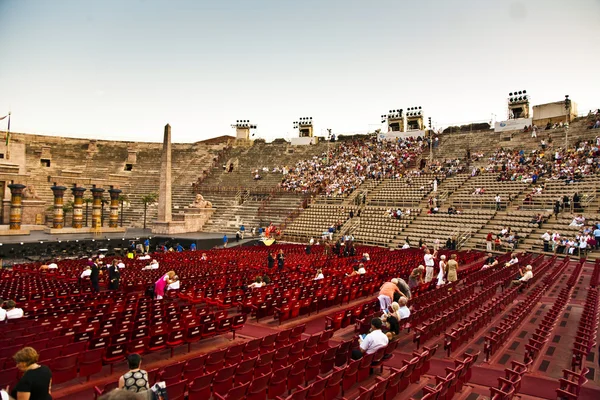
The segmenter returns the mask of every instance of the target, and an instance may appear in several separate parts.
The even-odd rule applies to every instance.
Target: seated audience
[[[527,265],[523,274],[519,273],[519,277],[517,279],[513,280],[511,284],[514,286],[517,286],[527,282],[531,279],[533,278],[532,267],[531,265]]]
[[[23,309],[19,308],[16,307],[16,304],[14,300],[9,300],[5,303],[6,307],[6,319],[10,320],[11,319],[18,319],[23,317],[24,313]]]
[[[3,307],[4,303],[4,301],[1,297],[0,300],[0,322],[2,322],[6,320],[6,311]]]
[[[265,286],[265,284],[263,281],[262,277],[259,276],[255,278],[255,282],[254,282],[247,287],[251,289],[258,288]]]
[[[371,321],[371,328],[369,333],[363,337],[359,337],[359,349],[354,349],[352,352],[352,359],[356,360],[362,358],[364,354],[373,354],[378,350],[387,346],[389,342],[388,338],[381,330],[383,324],[380,318],[373,318]]]

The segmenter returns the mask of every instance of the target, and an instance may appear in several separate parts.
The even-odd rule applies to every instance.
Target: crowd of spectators
[[[375,138],[363,141],[357,140],[340,144],[328,153],[324,153],[321,157],[314,156],[312,159],[300,161],[291,168],[282,168],[284,176],[280,185],[285,190],[304,193],[319,193],[328,197],[342,197],[349,194],[367,179],[379,180],[386,178],[398,178],[402,177],[406,169],[419,155],[426,144],[423,139],[412,137],[395,141],[379,141]]]

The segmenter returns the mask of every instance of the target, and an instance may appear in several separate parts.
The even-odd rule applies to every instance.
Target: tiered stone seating
[[[495,196],[500,193],[502,199],[501,206],[504,209],[508,203],[508,195],[510,194],[515,197],[526,188],[530,185],[524,182],[516,181],[508,181],[498,182],[496,174],[484,174],[470,179],[451,195],[449,201],[452,205],[458,208],[496,209]],[[481,188],[485,190],[483,194],[473,194],[477,188]]]
[[[349,213],[352,208],[356,213],[356,207],[319,204],[317,203],[312,205],[302,212],[291,224],[287,226],[284,233],[286,238],[306,238],[315,237],[320,238],[329,227],[339,222],[344,223],[349,219]]]
[[[235,192],[224,192],[219,194],[215,193],[208,193],[204,196],[206,200],[212,201],[213,207],[218,209],[212,216],[208,223],[202,229],[207,232],[216,232],[234,234],[243,223],[246,229],[247,234],[252,227],[264,227],[272,223],[277,226],[280,226],[289,214],[298,209],[302,202],[303,198],[293,193],[281,192],[276,192],[270,195],[250,195],[239,204],[240,199]]]
[[[530,211],[516,211],[510,210],[505,212],[501,211],[496,213],[492,219],[480,230],[472,235],[465,245],[468,247],[485,250],[487,245],[486,240],[488,232],[493,232],[495,240],[497,234],[505,227],[510,227],[512,232],[520,236],[519,243],[525,243],[532,232],[537,231],[538,225],[532,222],[540,212]],[[493,248],[499,251],[504,250],[508,251],[512,249],[503,241],[501,247],[494,246]],[[546,211],[540,213],[545,221],[551,214]]]
[[[432,189],[433,175],[422,175],[420,176],[414,176],[410,177],[410,183],[407,178],[395,179],[388,179],[378,186],[369,197],[369,205],[409,207],[418,205]]]
[[[529,236],[529,237],[524,240],[523,250],[543,251],[543,241],[541,237],[546,231],[550,231],[551,234],[556,232],[560,234],[561,238],[570,239],[574,239],[583,229],[583,227],[569,226],[577,214],[561,213],[557,220],[554,216],[550,216],[541,228],[534,229]],[[600,214],[586,214],[589,223],[600,220]]]
[[[267,192],[278,185],[283,177],[282,172],[272,172],[275,167],[281,168],[285,166],[291,167],[300,160],[320,157],[327,151],[328,145],[333,147],[337,144],[319,143],[313,146],[291,146],[287,143],[256,143],[250,147],[241,146],[230,151],[227,159],[223,163],[226,169],[221,165],[215,167],[211,170],[211,174],[203,183],[200,188],[200,192],[204,194],[204,188],[211,187],[228,187],[245,188],[257,192]],[[255,180],[252,171],[258,169],[261,176],[261,180]],[[234,163],[234,170],[228,173],[229,163]],[[263,171],[263,167],[267,167],[269,172]]]
[[[462,214],[456,215],[449,215],[445,213],[431,214],[422,214],[412,221],[411,225],[405,229],[402,233],[403,238],[408,237],[412,245],[415,245],[422,238],[430,247],[435,239],[439,239],[441,244],[444,245],[447,239],[461,235],[474,233],[483,227],[490,219],[495,212],[488,210],[465,210]],[[461,240],[461,237],[457,237],[456,240]]]
[[[530,202],[524,198],[520,205],[521,209],[538,210],[543,209],[552,210],[557,199],[562,203],[563,196],[567,195],[572,199],[574,194],[577,193],[581,196],[581,211],[585,211],[589,209],[597,209],[597,192],[600,181],[600,177],[596,176],[588,176],[577,182],[566,184],[564,180],[556,180],[548,179],[543,182],[543,189],[541,193],[532,194]],[[527,190],[522,195],[528,195]]]
[[[401,219],[392,218],[385,212],[390,208],[375,206],[367,206],[362,209],[359,219],[360,223],[358,228],[351,233],[357,242],[365,244],[373,244],[387,246],[395,239],[399,237],[404,228],[406,228],[420,211],[419,209],[412,210],[410,215],[403,215]]]

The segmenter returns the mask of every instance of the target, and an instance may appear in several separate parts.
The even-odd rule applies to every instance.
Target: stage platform
[[[80,232],[71,234],[62,233],[57,235],[51,234],[44,231],[32,231],[25,235],[0,236],[0,257],[3,266],[9,266],[15,263],[30,261],[47,260],[66,257],[73,254],[81,255],[98,253],[102,249],[105,254],[124,254],[132,242],[136,245],[143,243],[146,239],[150,239],[151,251],[155,250],[157,245],[165,244],[169,247],[175,247],[179,242],[187,251],[194,242],[198,251],[223,246],[223,233],[205,232],[198,232],[173,235],[153,235],[150,229],[129,228],[125,232],[115,233],[84,233]],[[252,245],[261,243],[258,237],[247,238],[236,242],[235,236],[229,239],[228,247]]]

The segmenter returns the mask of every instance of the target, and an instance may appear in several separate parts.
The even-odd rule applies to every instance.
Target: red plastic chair
[[[293,328],[290,334],[289,341],[293,343],[302,339],[302,335],[305,330],[306,325],[302,324],[297,326]]]
[[[224,348],[223,350],[218,350],[213,352],[209,354],[206,361],[205,368],[206,373],[216,372],[222,368],[224,364],[224,360],[226,352]]]
[[[258,356],[253,358],[241,361],[237,366],[235,374],[235,384],[240,384],[252,381],[255,374],[255,366],[258,360]]]
[[[77,361],[78,355],[70,355],[68,356],[59,357],[50,362],[49,367],[52,372],[52,380],[54,384],[58,384],[66,382],[77,377]]]
[[[307,400],[319,400],[323,399],[325,389],[327,385],[327,378],[317,378],[314,383],[308,386],[309,391],[306,397]]]
[[[112,375],[113,369],[114,363],[124,361],[126,354],[126,346],[125,342],[120,344],[112,345],[107,348],[104,354],[103,359],[103,364],[110,364],[110,371]]]
[[[185,396],[185,390],[187,385],[187,381],[180,381],[180,382],[173,384],[168,385],[167,388],[169,399],[170,400],[184,400]]]
[[[231,330],[233,333],[233,339],[235,339],[235,337],[236,331],[242,329],[247,319],[247,315],[246,313],[234,316],[232,322],[231,326]]]
[[[289,365],[273,372],[269,383],[268,394],[268,398],[272,399],[285,394],[287,390],[288,386],[287,382],[290,371],[293,366]]]
[[[167,336],[164,334],[158,334],[150,337],[147,350],[151,352],[158,351],[166,348],[166,342]]]
[[[214,398],[217,400],[241,400],[245,399],[250,385],[250,383],[247,383],[234,387],[233,387],[228,391],[226,395],[221,395],[215,392]]]
[[[359,365],[360,367],[361,360],[351,360],[345,368],[342,383],[342,395],[344,395],[345,391],[352,387],[357,381],[357,376]]]
[[[127,354],[131,354],[135,353],[140,354],[146,353],[148,350],[148,346],[150,338],[148,337],[144,337],[142,338],[134,339],[127,344]]]
[[[173,357],[175,347],[179,346],[185,343],[186,342],[185,337],[185,330],[186,329],[182,328],[180,329],[174,330],[169,333],[166,341],[166,345],[171,351],[171,357]]]
[[[193,381],[189,387],[188,394],[188,400],[205,400],[211,398],[211,392],[212,382],[214,377],[216,373],[212,372],[198,377]]]
[[[288,377],[288,388],[289,392],[305,382],[305,371],[309,358],[305,358],[297,361],[293,364],[289,372]]]
[[[278,400],[305,400],[307,397],[309,390],[309,388],[299,388],[299,389],[289,396],[284,398],[281,397],[277,397]]]
[[[118,381],[114,381],[108,383],[104,385],[102,389],[101,390],[98,386],[94,386],[94,398],[96,399],[104,394],[108,393],[118,387]]]
[[[258,356],[260,351],[260,346],[262,339],[258,338],[260,339],[254,339],[246,343],[243,354],[244,359],[246,359],[253,358]]]
[[[235,370],[237,368],[236,364],[231,366],[225,367],[217,371],[213,379],[212,385],[212,389],[214,394],[219,394],[224,396],[233,386]]]
[[[273,374],[266,374],[252,380],[249,386],[248,391],[246,395],[246,400],[267,400],[267,391],[269,387],[269,382]]]
[[[191,345],[196,342],[200,341],[202,337],[202,329],[203,329],[201,325],[196,325],[194,326],[188,327],[185,333],[185,337],[184,339],[187,344],[188,344],[188,352],[192,351],[191,350]]]
[[[178,382],[182,379],[183,372],[186,365],[186,361],[182,361],[167,366],[160,371],[158,376],[159,381]]]
[[[308,361],[305,370],[305,383],[307,384],[311,381],[315,379],[319,374],[321,366],[321,362],[325,354],[324,350],[323,352],[316,353],[311,356]]]
[[[255,376],[260,376],[272,372],[272,367],[273,359],[277,351],[271,351],[265,353],[261,352],[261,354],[255,366],[254,372]]]
[[[240,343],[242,344],[235,345],[228,348],[225,357],[225,364],[228,365],[238,364],[242,359],[243,355],[243,352],[246,345],[245,343]]]

